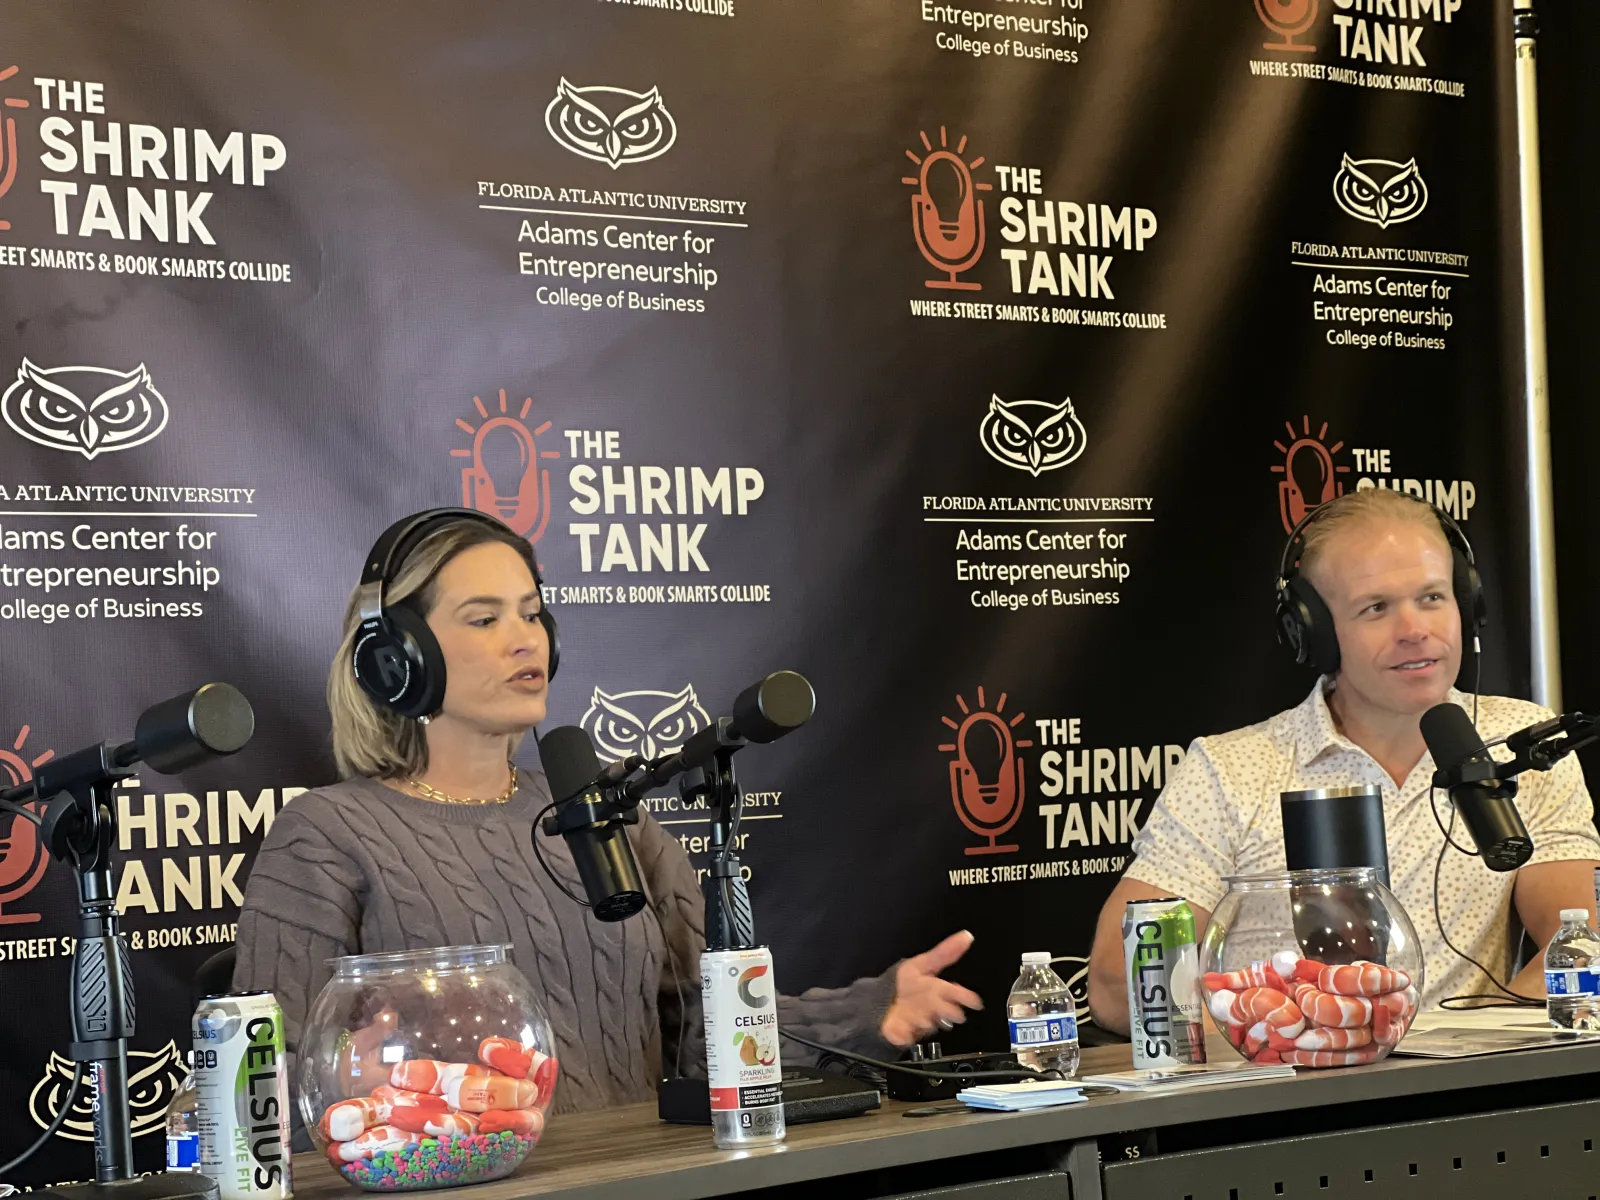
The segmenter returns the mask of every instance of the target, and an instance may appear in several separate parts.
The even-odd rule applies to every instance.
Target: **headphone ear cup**
[[[1311,664],[1320,674],[1333,675],[1339,670],[1341,658],[1332,616],[1324,602],[1313,586],[1301,576],[1296,575],[1288,581],[1289,602],[1299,626],[1305,649],[1304,656],[1297,661]]]
[[[353,658],[354,673],[364,690],[376,701],[401,716],[413,719],[434,713],[442,706],[445,688],[445,667],[442,652],[425,620],[414,611],[401,605],[388,609],[384,617],[366,622],[358,633]]]
[[[1452,584],[1455,597],[1461,616],[1464,635],[1475,636],[1479,630],[1487,625],[1487,606],[1481,579],[1474,564],[1458,546],[1452,545],[1453,575]]]
[[[1279,588],[1277,595],[1276,618],[1278,629],[1278,641],[1290,651],[1296,664],[1304,665],[1308,660],[1308,651],[1301,615],[1288,589],[1286,585]]]
[[[560,639],[556,620],[548,609],[541,607],[538,616],[547,636],[548,645],[547,668],[547,681],[553,680],[559,666],[560,658]]]

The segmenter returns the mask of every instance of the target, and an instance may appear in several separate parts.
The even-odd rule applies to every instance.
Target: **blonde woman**
[[[683,1037],[686,1067],[704,1068],[696,967],[704,942],[703,902],[696,875],[679,843],[646,814],[630,835],[653,905],[631,921],[599,923],[557,889],[537,863],[531,843],[532,819],[551,799],[543,775],[511,765],[520,740],[546,717],[554,622],[544,611],[531,546],[499,522],[469,510],[431,510],[400,521],[379,540],[345,616],[344,635],[327,680],[333,747],[342,782],[299,796],[280,813],[252,868],[238,930],[235,988],[272,990],[282,1004],[291,1049],[334,956],[504,941],[547,1006],[563,1070],[557,1110],[581,1110],[648,1101]],[[972,937],[958,932],[931,950],[847,987],[780,998],[780,1024],[815,1041],[887,1055],[963,1018],[981,999],[938,973],[965,953]],[[540,847],[551,868],[576,890],[578,875],[563,840],[547,838]],[[680,1012],[668,948],[687,986],[688,1010]],[[396,645],[373,639],[380,607]],[[359,682],[352,667],[359,649],[365,673],[381,701]]]

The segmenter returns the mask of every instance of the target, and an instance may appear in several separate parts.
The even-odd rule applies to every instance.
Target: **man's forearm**
[[[1542,998],[1546,996],[1544,973],[1543,954],[1539,953],[1514,977],[1509,986],[1510,990],[1522,996]]]

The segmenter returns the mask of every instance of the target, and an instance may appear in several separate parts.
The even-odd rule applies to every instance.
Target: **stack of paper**
[[[1084,1101],[1079,1082],[1065,1081],[1027,1080],[1015,1083],[972,1087],[958,1093],[957,1098],[970,1107],[995,1111],[1022,1111]]]
[[[1246,1062],[1224,1062],[1115,1072],[1084,1077],[1083,1083],[1141,1092],[1177,1090],[1190,1087],[1295,1077],[1295,1068],[1281,1064],[1258,1064]]]

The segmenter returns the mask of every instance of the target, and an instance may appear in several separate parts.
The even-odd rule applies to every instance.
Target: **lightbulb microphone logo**
[[[1017,852],[1019,845],[999,843],[1020,818],[1025,792],[1025,768],[1016,751],[1033,746],[1031,740],[1017,740],[1013,731],[1026,717],[1021,711],[1008,719],[1004,714],[1008,696],[1002,692],[991,712],[986,705],[984,688],[977,688],[977,708],[971,708],[960,694],[955,698],[963,719],[942,716],[941,721],[955,733],[952,742],[939,745],[938,750],[954,755],[949,764],[950,796],[958,817],[970,831],[988,843],[964,848],[967,855]]]
[[[957,276],[971,269],[981,257],[986,241],[985,208],[979,192],[993,190],[990,184],[976,181],[973,173],[986,161],[981,155],[968,163],[960,156],[966,152],[967,138],[962,135],[954,151],[949,150],[946,127],[939,127],[939,148],[935,150],[927,132],[918,132],[925,152],[921,158],[909,148],[904,154],[919,167],[918,175],[903,177],[901,182],[918,189],[911,199],[913,232],[918,248],[928,263],[947,277],[924,281],[928,289],[981,290],[980,283],[959,281]]]
[[[37,923],[42,918],[39,912],[7,912],[6,907],[18,903],[36,887],[48,867],[48,855],[33,823],[19,817],[0,817],[0,879],[0,925]],[[31,727],[23,725],[9,750],[0,749],[0,783],[7,787],[23,784],[33,779],[33,770],[53,758],[53,750],[46,750],[30,758],[24,749]],[[35,801],[25,806],[36,813],[41,811],[41,806]],[[5,830],[5,821],[10,823],[9,830]]]
[[[1302,416],[1302,429],[1297,432],[1292,422],[1285,422],[1288,442],[1274,440],[1274,448],[1283,455],[1283,461],[1272,465],[1271,472],[1283,476],[1278,485],[1280,514],[1286,534],[1290,532],[1308,513],[1345,492],[1344,482],[1338,476],[1350,473],[1351,467],[1335,463],[1334,455],[1345,447],[1341,440],[1330,446],[1326,444],[1328,425],[1325,421],[1313,436],[1308,416]]]
[[[1297,36],[1306,32],[1314,23],[1318,14],[1318,0],[1254,0],[1256,12],[1261,21],[1283,40],[1264,43],[1264,48],[1271,51],[1288,52],[1315,52],[1316,46],[1294,41]]]
[[[17,140],[15,119],[7,112],[0,124],[0,199],[10,191],[15,181],[17,169]],[[26,108],[31,105],[27,99],[18,97],[6,97],[0,103],[6,108]],[[6,82],[18,73],[20,67],[13,65],[0,70],[0,83]],[[9,230],[11,226],[9,220],[0,219],[0,230]]]
[[[473,439],[471,447],[451,449],[450,456],[472,460],[461,472],[463,505],[497,518],[536,545],[547,528],[550,515],[550,472],[541,465],[542,460],[560,458],[560,451],[541,449],[537,440],[549,432],[553,424],[548,419],[533,429],[526,423],[533,404],[531,397],[525,398],[516,416],[510,415],[506,390],[501,388],[498,395],[499,413],[493,417],[479,396],[472,399],[482,423],[476,426],[459,417],[454,424]]]
[[[180,1090],[188,1072],[175,1042],[171,1040],[157,1051],[129,1051],[127,1055],[129,1072],[128,1093],[133,1138],[165,1132],[165,1114],[174,1095]],[[58,1053],[52,1052],[39,1081],[29,1096],[29,1115],[38,1127],[47,1129],[71,1093],[76,1064]],[[81,1088],[57,1135],[72,1141],[93,1142],[93,1089]]]

